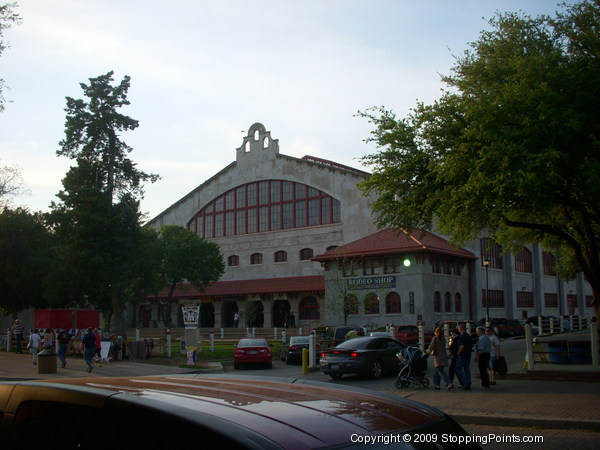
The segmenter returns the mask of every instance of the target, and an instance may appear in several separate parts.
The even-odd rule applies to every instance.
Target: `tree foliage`
[[[89,85],[81,83],[81,87],[87,100],[67,98],[65,137],[57,153],[75,160],[77,164],[70,169],[63,180],[63,190],[57,195],[61,202],[53,205],[49,219],[62,243],[60,254],[73,282],[86,300],[106,312],[114,314],[114,328],[123,330],[122,313],[125,303],[140,278],[140,268],[145,264],[139,260],[145,253],[144,246],[149,238],[141,226],[142,215],[139,210],[139,199],[143,194],[143,182],[157,180],[157,176],[140,171],[127,155],[133,150],[120,139],[121,133],[137,128],[139,122],[120,113],[119,109],[128,104],[127,95],[131,80],[126,76],[117,86],[112,86],[113,72],[91,79]]]
[[[201,289],[206,286],[218,280],[224,272],[225,267],[223,257],[217,244],[206,241],[191,231],[179,226],[167,225],[160,228],[160,238],[162,245],[162,262],[161,273],[165,282],[169,287],[169,298],[171,297],[177,285],[182,283],[186,280]]]
[[[44,222],[43,217],[39,214],[33,214],[25,209],[19,208],[12,210],[5,208],[0,214],[0,279],[0,310],[6,315],[11,314],[15,319],[18,312],[31,306],[44,306],[43,298],[48,278],[48,267],[54,266],[54,256],[52,250],[52,237]]]
[[[361,185],[363,192],[378,196],[374,204],[379,226],[438,229],[459,243],[475,237],[487,226],[496,240],[514,249],[528,242],[537,242],[556,251],[562,260],[561,266],[581,270],[593,289],[596,303],[600,294],[600,185],[596,179],[600,169],[600,123],[596,117],[600,99],[600,1],[582,1],[551,17],[532,17],[514,13],[497,14],[490,22],[491,29],[483,32],[464,54],[458,57],[450,75],[442,78],[449,88],[431,105],[420,103],[403,119],[384,107],[359,113],[375,126],[371,139],[381,150],[365,157],[362,162],[373,167],[373,175]]]
[[[29,192],[29,190],[24,183],[20,169],[14,166],[4,165],[0,165],[0,208],[4,208],[10,205],[12,198]]]
[[[9,28],[14,24],[19,24],[21,20],[20,16],[15,11],[18,5],[17,3],[7,3],[0,6],[0,57],[8,45],[3,39],[5,30]],[[4,99],[3,95],[4,80],[0,77],[0,112],[4,111]]]

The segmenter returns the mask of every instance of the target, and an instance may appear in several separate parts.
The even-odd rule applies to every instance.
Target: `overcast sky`
[[[61,181],[72,161],[55,155],[64,134],[66,96],[83,98],[79,83],[113,70],[118,83],[124,75],[131,75],[130,106],[120,111],[139,121],[141,127],[120,137],[135,150],[130,155],[142,170],[160,175],[162,179],[147,187],[142,209],[150,219],[236,159],[235,152],[252,123],[261,122],[279,143],[281,153],[297,157],[308,154],[363,169],[358,159],[376,149],[363,141],[372,129],[365,119],[355,117],[356,111],[383,105],[403,116],[418,101],[430,102],[440,96],[440,74],[448,74],[455,60],[482,31],[496,11],[522,11],[533,16],[555,13],[558,1],[547,0],[171,0],[18,0],[22,24],[5,31],[4,39],[12,45],[0,58],[0,76],[8,86],[3,95],[9,102],[0,117],[0,165],[18,166],[32,194],[18,198],[14,203],[45,212],[61,187]]]

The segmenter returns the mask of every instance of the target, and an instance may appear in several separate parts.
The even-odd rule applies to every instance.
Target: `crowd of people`
[[[490,385],[496,385],[496,375],[495,364],[497,359],[501,356],[499,340],[491,327],[477,327],[478,340],[474,343],[464,324],[460,324],[457,329],[451,331],[452,338],[450,345],[447,345],[441,326],[435,329],[433,338],[427,351],[428,355],[433,355],[435,371],[433,378],[433,389],[439,389],[442,379],[448,391],[454,388],[453,382],[456,376],[462,390],[471,390],[472,385],[471,368],[471,361],[473,350],[475,354],[474,359],[477,366],[481,381],[481,388],[485,390],[490,389]],[[449,374],[445,372],[445,367],[449,367]]]
[[[56,352],[62,368],[67,366],[67,356],[70,352],[78,350],[82,352],[89,372],[93,369],[94,363],[101,367],[103,361],[109,361],[118,359],[118,354],[123,347],[116,336],[102,335],[101,331],[97,328],[78,329],[65,327],[57,330],[49,328],[33,328],[29,330],[27,349],[32,356],[33,366],[38,364],[38,354],[43,350],[52,350]],[[16,353],[23,353],[24,328],[20,319],[16,319],[11,329],[16,342]],[[102,354],[102,342],[110,342],[108,354]],[[78,348],[70,348],[73,339],[82,340]]]

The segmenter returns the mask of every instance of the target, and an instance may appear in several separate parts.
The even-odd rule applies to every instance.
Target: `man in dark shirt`
[[[456,375],[458,376],[464,390],[471,390],[471,384],[470,361],[472,349],[472,341],[470,336],[466,331],[466,327],[463,323],[458,326],[459,331],[458,342],[458,349],[456,369]]]
[[[58,348],[58,356],[61,362],[62,369],[67,365],[66,358],[69,342],[71,337],[66,328],[62,328],[57,336]]]
[[[93,370],[93,357],[96,351],[96,338],[91,327],[87,327],[87,334],[83,337],[82,341],[83,353],[83,357],[85,362],[88,367],[88,373]]]

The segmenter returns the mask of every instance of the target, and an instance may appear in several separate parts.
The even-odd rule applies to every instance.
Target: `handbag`
[[[507,371],[508,371],[507,364],[505,359],[504,356],[501,356],[496,358],[493,364],[494,368],[494,369],[498,374],[502,376],[506,375]]]

